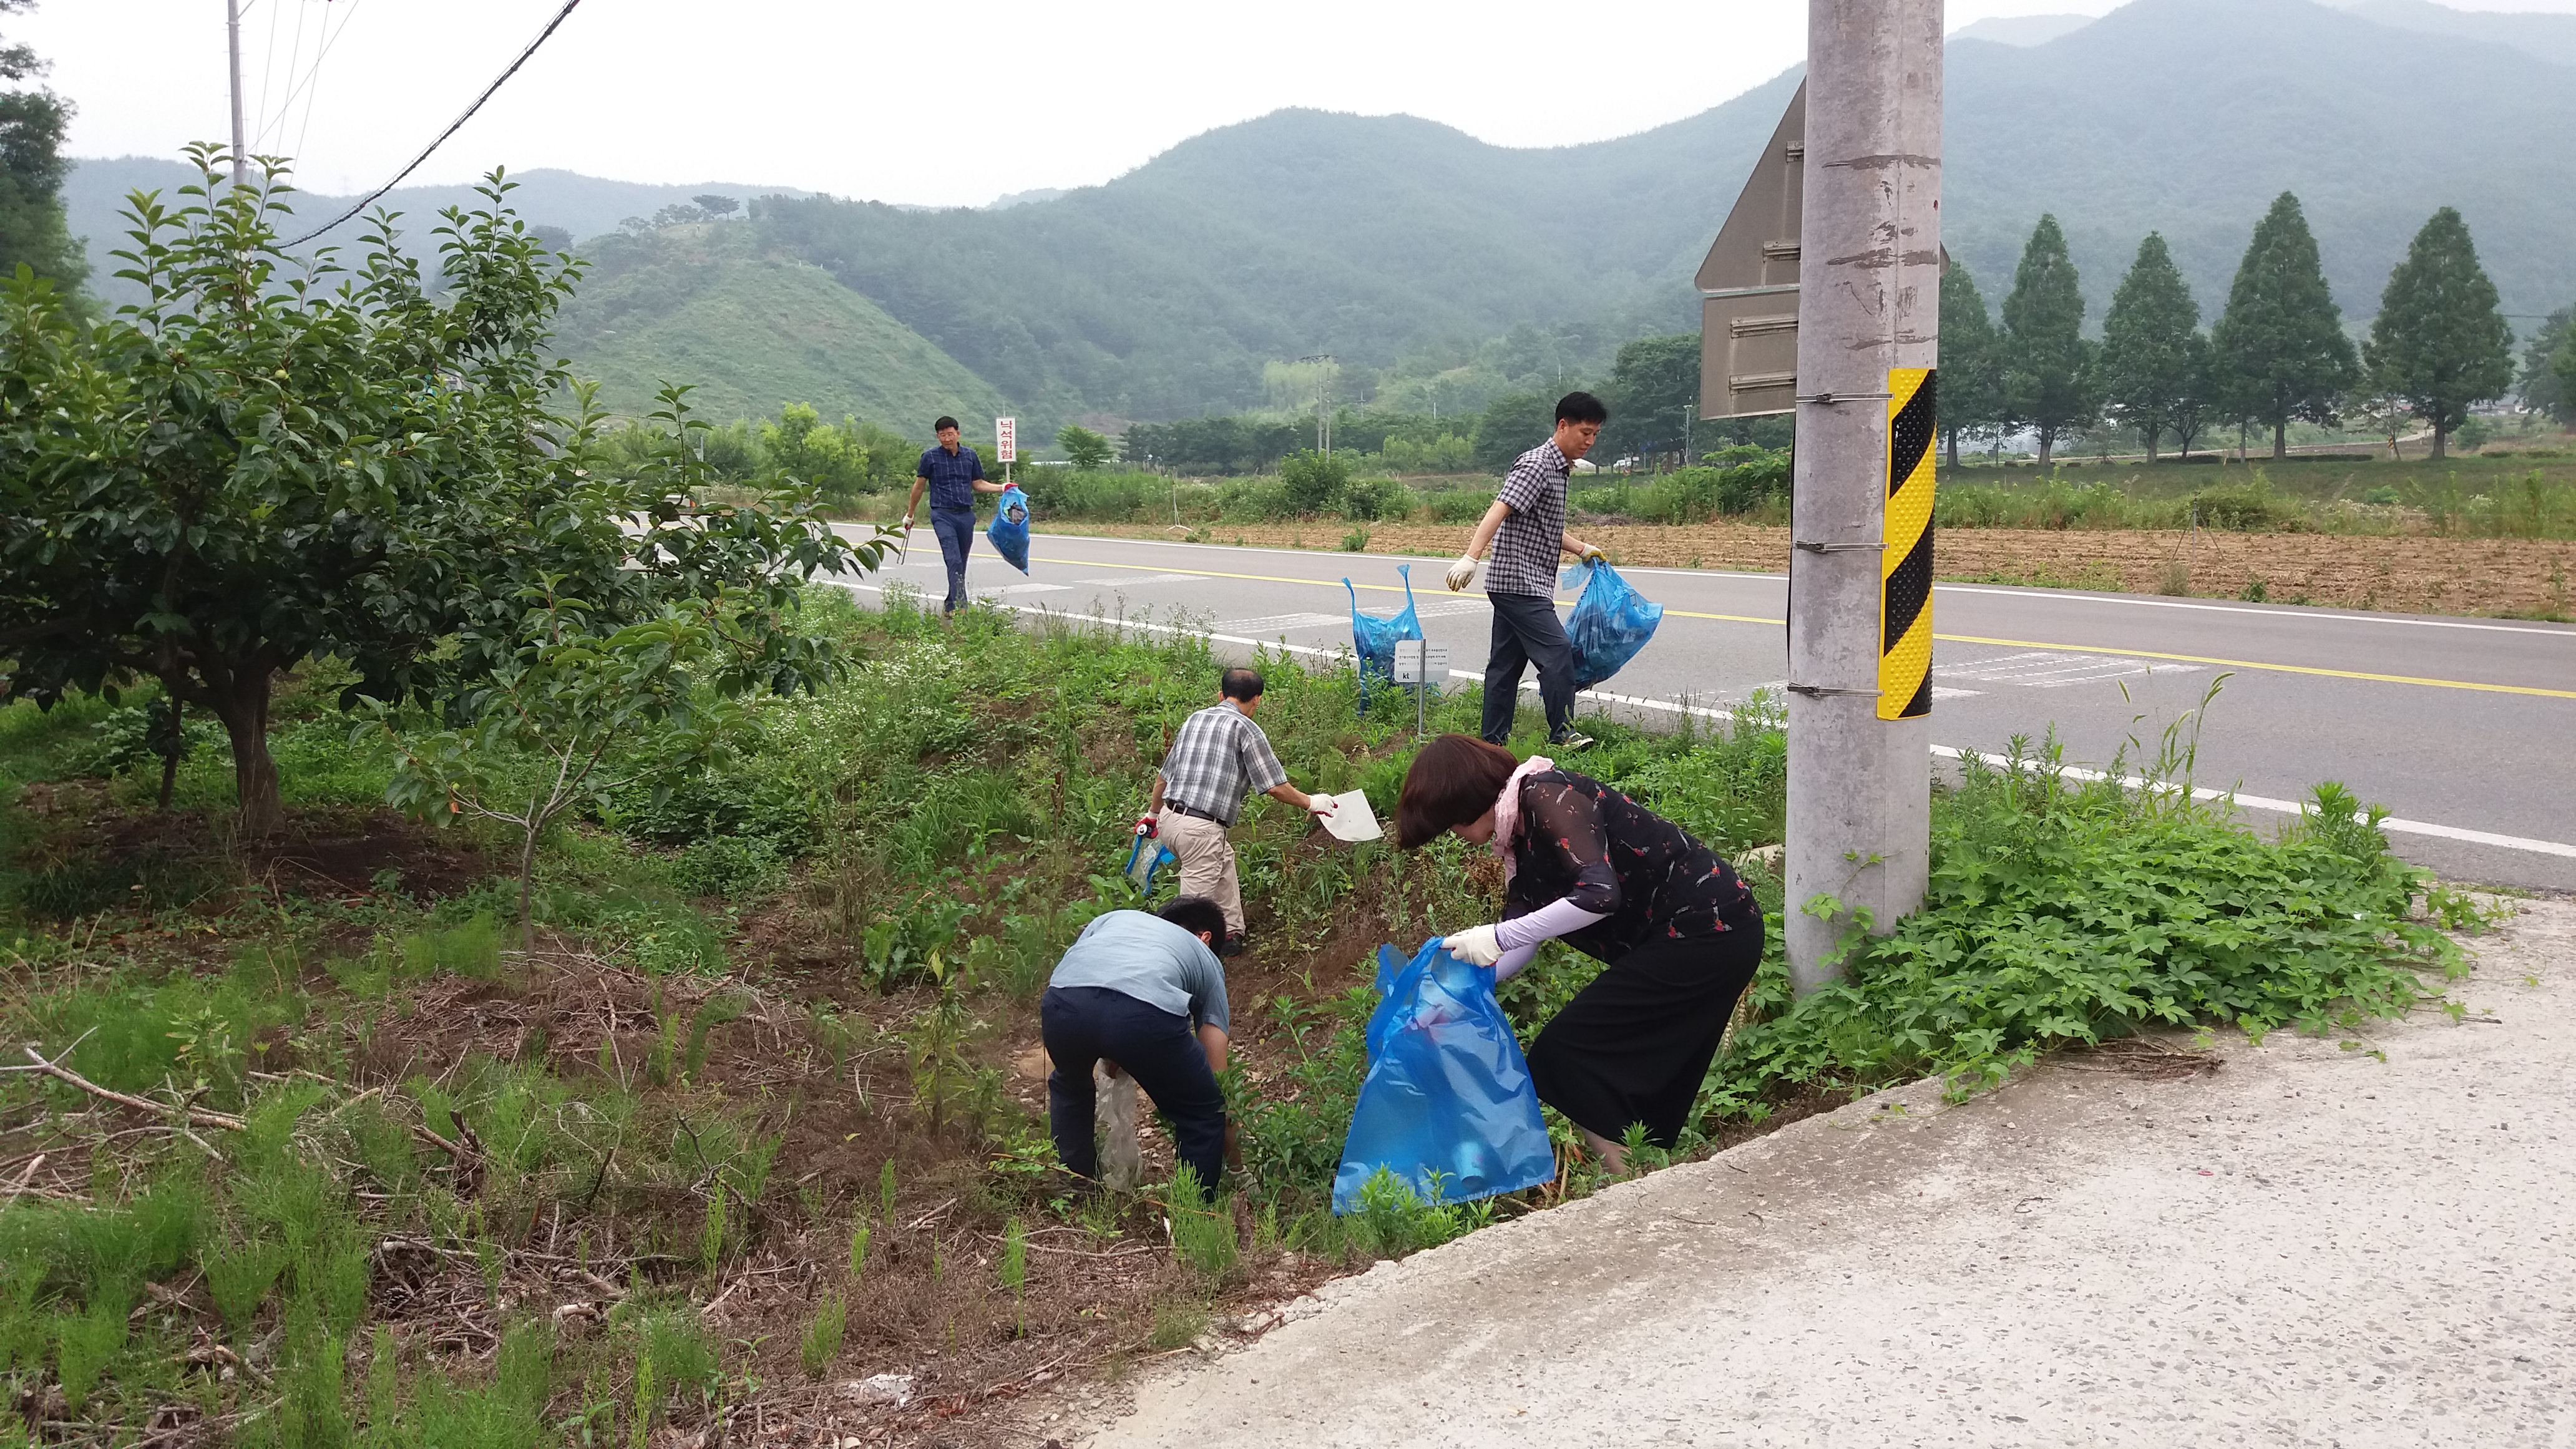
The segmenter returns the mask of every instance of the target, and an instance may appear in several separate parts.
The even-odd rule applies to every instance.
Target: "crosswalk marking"
[[[2203,672],[2203,666],[2103,655],[2046,651],[2030,651],[1986,659],[1936,665],[1934,672],[1939,679],[2016,684],[2040,688],[2056,688],[2144,676]]]

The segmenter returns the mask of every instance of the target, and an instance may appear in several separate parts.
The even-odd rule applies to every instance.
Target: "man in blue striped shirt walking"
[[[959,424],[952,416],[941,416],[933,426],[939,445],[921,454],[913,489],[900,527],[908,538],[925,489],[930,493],[930,521],[939,542],[947,573],[947,591],[943,605],[943,618],[967,602],[965,576],[974,530],[974,493],[1001,493],[1005,487],[986,478],[978,452],[961,444]]]

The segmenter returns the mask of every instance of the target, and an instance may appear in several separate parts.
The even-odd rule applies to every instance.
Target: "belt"
[[[1231,824],[1214,812],[1166,799],[1165,808],[1169,811],[1187,816],[1204,819],[1223,825]]]

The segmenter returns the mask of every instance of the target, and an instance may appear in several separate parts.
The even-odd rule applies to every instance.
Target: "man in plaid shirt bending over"
[[[1554,607],[1559,554],[1590,562],[1603,558],[1600,550],[1564,531],[1570,467],[1592,449],[1607,418],[1607,407],[1595,396],[1578,390],[1557,403],[1553,438],[1520,456],[1509,471],[1495,501],[1480,521],[1465,554],[1446,571],[1451,591],[1467,588],[1489,543],[1494,547],[1485,582],[1494,616],[1484,683],[1482,737],[1497,746],[1508,744],[1525,664],[1535,664],[1552,747],[1580,750],[1593,742],[1572,728],[1575,689],[1572,647]]]
[[[1214,899],[1225,917],[1226,935],[1220,954],[1232,957],[1243,952],[1245,924],[1236,861],[1227,836],[1249,791],[1257,790],[1319,816],[1332,814],[1334,802],[1309,796],[1292,786],[1262,730],[1251,720],[1265,690],[1261,674],[1248,668],[1230,668],[1223,673],[1219,703],[1190,715],[1175,735],[1156,782],[1148,811],[1137,821],[1136,834],[1159,837],[1173,851],[1179,870],[1179,894]]]

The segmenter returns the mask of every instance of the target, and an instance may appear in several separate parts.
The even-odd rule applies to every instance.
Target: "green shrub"
[[[1495,492],[1461,489],[1428,494],[1424,502],[1431,521],[1442,523],[1472,523],[1481,519],[1495,500]]]
[[[1304,517],[1318,516],[1338,510],[1344,504],[1351,483],[1349,465],[1337,454],[1322,453],[1304,449],[1280,461],[1278,482],[1284,503],[1289,512]]]
[[[1341,503],[1342,516],[1354,521],[1396,520],[1405,517],[1411,510],[1412,494],[1402,484],[1389,477],[1352,479],[1345,487]]]
[[[673,865],[674,886],[689,896],[747,899],[768,893],[784,878],[785,863],[776,844],[760,837],[715,836],[696,840],[684,849]]]
[[[1938,1072],[1962,1089],[1992,1085],[2049,1047],[2119,1037],[2150,1026],[2212,1023],[2259,1035],[2288,1026],[2316,1033],[2403,1013],[2426,993],[2420,971],[2460,972],[2460,954],[2432,925],[2411,919],[2418,874],[2389,854],[2375,821],[2337,787],[2320,787],[2306,829],[2273,843],[2235,824],[2224,805],[2192,802],[2178,779],[2151,791],[2068,783],[2052,749],[2018,747],[2000,767],[1967,760],[1960,789],[1935,805],[1932,883],[1923,909],[1884,937],[1858,934],[1845,946],[1844,979],[1789,1005],[1776,937],[1754,995],[1762,1023],[1740,1034],[1702,1102],[1725,1116],[1743,1113],[1784,1083],[1862,1088]]]

